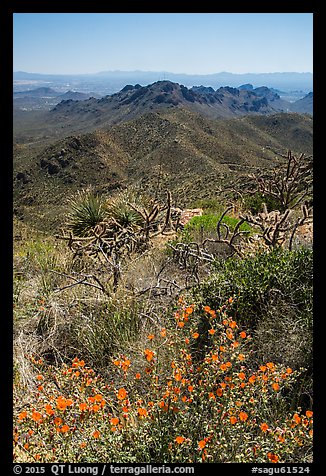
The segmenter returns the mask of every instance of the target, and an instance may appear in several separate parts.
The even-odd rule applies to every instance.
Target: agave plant
[[[68,214],[68,226],[76,236],[84,237],[89,235],[96,225],[103,221],[105,217],[105,213],[103,205],[103,199],[90,190],[79,191],[75,197],[70,200],[70,210]]]
[[[130,204],[136,203],[135,197],[133,193],[125,193],[117,195],[114,199],[107,203],[106,207],[109,217],[111,217],[121,226],[125,228],[132,228],[142,226],[143,219],[140,213],[137,212]]]

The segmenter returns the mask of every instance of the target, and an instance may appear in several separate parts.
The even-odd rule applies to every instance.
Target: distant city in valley
[[[187,87],[200,86],[210,87],[216,90],[221,87],[228,86],[237,88],[243,85],[250,85],[254,88],[265,86],[276,90],[280,97],[286,101],[294,102],[302,98],[313,90],[313,73],[286,72],[264,73],[252,73],[240,74],[221,72],[206,75],[174,73],[161,71],[106,71],[95,74],[66,75],[62,74],[46,74],[17,71],[13,75],[13,86],[14,94],[44,87],[54,89],[58,95],[70,92],[79,92],[88,96],[98,97],[113,94],[119,91],[127,84],[144,86],[157,81],[167,80],[181,84]],[[75,96],[75,99],[83,99],[80,97]],[[52,106],[56,101],[50,101]]]

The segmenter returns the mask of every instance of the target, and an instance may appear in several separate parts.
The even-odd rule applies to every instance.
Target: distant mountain
[[[291,104],[291,111],[299,113],[307,113],[312,115],[313,113],[313,92],[311,92],[303,98]]]
[[[39,98],[46,97],[56,97],[60,95],[61,93],[49,87],[40,87],[34,89],[22,91],[14,92],[14,98],[31,97]]]
[[[69,75],[62,75],[58,74],[54,75],[34,73],[18,72],[14,72],[13,78],[15,87],[19,86],[21,81],[32,81],[37,81],[41,85],[61,86],[68,83],[73,84],[75,88],[84,92],[87,85],[88,91],[94,90],[96,93],[105,94],[117,92],[123,88],[125,84],[139,84],[143,86],[161,80],[168,80],[182,84],[188,87],[198,85],[209,86],[215,89],[220,87],[227,86],[237,87],[240,85],[250,84],[256,87],[265,86],[283,91],[303,90],[305,94],[313,89],[313,77],[312,73],[299,73],[295,72],[273,73],[253,73],[237,74],[225,72],[204,75],[200,74],[188,74],[159,71],[106,71],[95,74]]]
[[[99,98],[100,96],[95,93],[86,93],[71,91],[70,90],[64,93],[55,90],[49,87],[40,87],[22,91],[13,91],[14,104],[14,108],[24,110],[48,110],[63,100],[71,99],[74,100],[85,100],[91,97]]]
[[[89,97],[99,98],[100,96],[95,93],[86,93],[71,91],[70,90],[65,93],[58,96],[58,99],[63,100],[85,100],[91,98]]]
[[[66,100],[61,102],[50,111],[47,120],[51,123],[69,124],[76,123],[81,131],[91,127],[98,127],[132,119],[147,112],[157,111],[174,108],[184,108],[210,118],[228,118],[250,114],[272,114],[278,112],[285,112],[290,110],[290,104],[280,99],[277,94],[266,87],[257,88],[252,90],[241,90],[228,86],[219,88],[215,92],[213,88],[201,86],[189,89],[183,85],[169,81],[159,81],[147,86],[135,85],[127,85],[118,93],[98,99],[93,98],[83,101]]]

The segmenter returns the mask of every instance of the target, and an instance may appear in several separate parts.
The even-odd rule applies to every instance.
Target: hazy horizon
[[[79,72],[75,73],[60,73],[62,72],[49,73],[38,71],[14,70],[13,73],[18,73],[37,74],[50,76],[51,75],[73,76],[84,75],[95,75],[107,73],[132,73],[136,72],[143,73],[157,73],[178,75],[197,76],[205,76],[221,74],[244,75],[276,74],[310,74],[314,75],[312,71],[275,71],[271,72],[263,71],[256,72],[248,71],[240,73],[236,73],[231,71],[218,71],[211,73],[197,73],[178,71],[167,71],[163,69],[151,70],[142,70],[138,69],[134,70],[120,70],[117,69],[113,70],[105,70],[99,71],[92,73]]]

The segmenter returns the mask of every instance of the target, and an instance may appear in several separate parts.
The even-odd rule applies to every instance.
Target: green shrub
[[[278,302],[285,304],[291,311],[295,310],[296,317],[305,321],[310,329],[312,325],[312,277],[313,255],[310,249],[300,248],[292,251],[280,249],[273,249],[270,253],[260,252],[253,256],[249,256],[241,260],[234,258],[226,261],[220,260],[215,262],[215,270],[209,278],[195,289],[194,293],[197,301],[205,302],[215,309],[229,296],[236,296],[236,316],[238,321],[252,329],[256,327],[257,322],[263,318],[268,308]]]
[[[193,202],[189,205],[189,208],[201,208],[203,209],[205,214],[208,213],[219,213],[223,212],[225,208],[225,204],[221,203],[218,199],[214,198],[203,198],[205,199],[200,199]]]
[[[313,304],[313,254],[311,249],[300,248],[292,251],[280,249],[275,249],[268,253],[264,252],[240,260],[233,258],[225,261],[221,260],[215,262],[216,269],[206,281],[199,285],[193,292],[195,301],[205,303],[215,309],[219,307],[229,295],[235,297],[233,310],[235,319],[255,336],[252,359],[270,360],[282,363],[288,362],[293,368],[304,368],[305,372],[299,381],[297,389],[292,392],[290,397],[293,402],[307,408],[312,398],[313,348],[312,336],[313,318],[312,308]]]
[[[243,204],[246,210],[250,211],[252,214],[256,215],[262,211],[263,202],[265,203],[268,211],[279,210],[280,208],[280,201],[275,198],[269,196],[265,196],[260,192],[256,192],[255,194],[251,194],[245,195],[243,200]]]
[[[203,231],[208,232],[215,231],[219,220],[222,214],[215,215],[217,214],[206,214],[201,216],[195,216],[185,225],[184,230],[191,234],[193,232],[197,232],[203,229]],[[226,215],[221,222],[224,223],[229,227],[231,232],[235,229],[236,226],[239,221],[237,218]],[[243,223],[240,227],[240,231],[246,231],[251,232],[251,227],[247,223]]]

